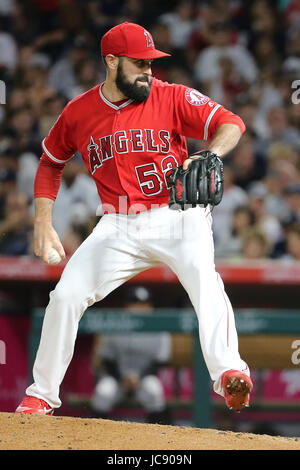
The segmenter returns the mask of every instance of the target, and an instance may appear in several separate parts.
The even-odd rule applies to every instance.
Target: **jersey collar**
[[[118,106],[106,99],[102,92],[102,87],[104,84],[103,82],[99,87],[99,93],[100,97],[107,105],[116,110],[122,109],[123,108],[128,105],[134,101],[133,99],[129,99],[123,103],[119,106]]]

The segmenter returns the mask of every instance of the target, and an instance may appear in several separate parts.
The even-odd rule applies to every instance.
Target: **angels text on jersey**
[[[90,170],[92,175],[94,174],[97,169],[101,167],[104,162],[115,156],[115,152],[118,154],[127,154],[140,152],[143,153],[159,153],[166,154],[170,152],[170,132],[166,130],[161,130],[157,131],[153,129],[131,129],[127,130],[119,130],[112,134],[98,138],[91,136],[87,148],[89,153],[88,156]]]

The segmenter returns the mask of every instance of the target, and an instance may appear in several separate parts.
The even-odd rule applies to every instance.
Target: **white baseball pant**
[[[40,342],[33,369],[34,383],[26,389],[26,394],[43,399],[53,408],[61,407],[59,395],[60,386],[73,355],[79,322],[85,310],[95,302],[99,301],[126,281],[142,271],[162,263],[168,265],[176,275],[189,296],[198,318],[200,343],[205,361],[216,393],[224,396],[221,384],[221,374],[227,370],[236,369],[250,375],[249,368],[239,355],[237,334],[232,306],[224,290],[223,282],[215,269],[213,239],[211,225],[212,220],[208,208],[196,207],[183,211],[171,210],[168,205],[134,215],[112,214],[104,215],[93,231],[70,258],[55,289],[50,294],[50,300],[45,313]]]

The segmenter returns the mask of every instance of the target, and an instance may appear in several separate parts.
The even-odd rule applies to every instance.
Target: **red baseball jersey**
[[[187,151],[186,137],[208,141],[222,123],[235,123],[244,133],[245,127],[243,121],[237,116],[198,91],[179,84],[170,84],[153,78],[150,95],[145,102],[139,103],[130,99],[118,105],[107,100],[102,92],[102,84],[96,86],[68,103],[42,144],[44,154],[53,164],[64,164],[79,150],[89,172],[96,184],[104,212],[135,212],[149,209],[153,205],[161,205],[168,204],[169,197],[168,178],[173,167],[181,165],[188,156]],[[49,191],[42,187],[37,179],[35,187],[35,197],[49,197]]]

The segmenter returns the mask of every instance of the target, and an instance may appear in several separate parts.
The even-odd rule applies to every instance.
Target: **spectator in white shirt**
[[[68,52],[68,54],[60,59],[51,67],[49,75],[49,86],[55,89],[59,93],[60,93],[69,99],[73,99],[73,90],[78,84],[77,72],[78,68],[82,62],[89,57],[89,46],[86,40],[82,35],[74,38],[73,44]]]
[[[13,73],[17,65],[18,51],[16,42],[12,35],[8,32],[2,30],[1,19],[0,21],[0,71],[4,69],[4,71],[9,73],[9,74]]]
[[[189,0],[183,0],[185,1],[180,1],[174,11],[162,14],[159,18],[157,22],[167,25],[169,29],[171,37],[171,43],[173,48],[177,48],[181,49],[186,47],[190,36],[195,26],[195,22],[193,18],[193,2]]]
[[[239,44],[231,44],[230,26],[226,24],[217,24],[212,27],[212,33],[211,38],[212,44],[201,52],[197,58],[194,70],[196,79],[201,83],[207,93],[212,99],[216,98],[211,94],[212,84],[219,81],[222,75],[222,66],[221,68],[222,59],[230,59],[233,65],[234,73],[250,85],[258,78],[258,72],[256,64],[250,52],[243,46]]]
[[[248,201],[247,193],[241,188],[234,184],[232,170],[228,165],[224,165],[224,192],[221,205],[215,207],[212,213],[213,219],[213,231],[214,233],[216,256],[219,252],[219,246],[223,246],[223,240],[227,239],[231,230],[232,218],[235,209],[240,206],[246,205]]]

